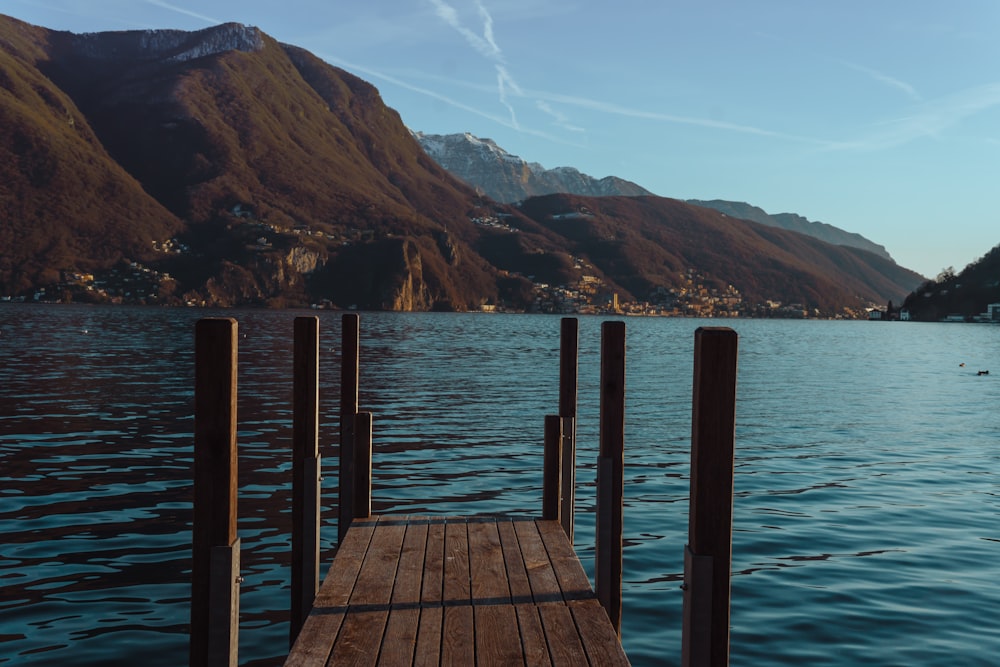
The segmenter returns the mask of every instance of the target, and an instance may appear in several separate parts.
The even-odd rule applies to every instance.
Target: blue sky
[[[36,25],[75,32],[156,28],[199,29],[228,20],[254,25],[283,42],[299,45],[373,83],[410,128],[432,133],[468,132],[493,139],[507,151],[547,167],[572,166],[597,177],[615,174],[666,197],[748,201],[772,213],[793,212],[861,234],[885,246],[898,262],[931,278],[948,265],[960,270],[1000,242],[1000,3],[995,0],[623,0],[368,0],[3,0],[0,11]]]

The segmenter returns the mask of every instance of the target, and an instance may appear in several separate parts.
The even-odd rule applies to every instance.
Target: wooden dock
[[[290,651],[285,665],[629,665],[621,640],[625,387],[625,323],[604,322],[601,336],[600,423],[595,526],[595,581],[593,589],[572,546],[576,464],[577,320],[565,317],[561,329],[559,414],[546,416],[539,459],[542,475],[541,517],[488,517],[372,516],[372,414],[358,411],[359,316],[344,315],[341,379],[337,551],[326,577],[319,584],[320,458],[318,443],[318,317],[296,317],[294,333],[292,563]],[[198,323],[196,344],[195,501],[192,590],[191,666],[237,665],[241,541],[236,534],[236,321],[206,318]],[[703,328],[696,331],[689,542],[685,549],[684,622],[680,663],[686,667],[728,665],[730,560],[737,337],[730,329]]]
[[[448,518],[382,516],[355,520],[337,554],[285,666],[327,665],[629,665],[609,616],[600,605],[559,521],[500,517]]]

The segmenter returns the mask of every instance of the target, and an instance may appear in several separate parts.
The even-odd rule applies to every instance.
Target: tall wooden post
[[[563,495],[565,491],[562,487],[563,449],[564,435],[562,431],[563,419],[556,415],[546,415],[544,423],[543,489],[542,518],[546,520],[561,520],[561,514]]]
[[[319,421],[319,318],[314,316],[294,318],[293,399],[292,540],[290,645],[294,643],[309,612],[319,588],[320,524],[320,492],[321,460],[318,441]]]
[[[236,666],[238,661],[238,639],[240,546],[237,534],[237,322],[230,318],[205,318],[196,323],[195,378],[194,508],[193,518],[191,627],[189,660],[192,667]]]
[[[561,430],[562,436],[561,522],[570,544],[573,544],[575,519],[575,499],[576,429],[578,382],[578,320],[574,318],[562,318],[561,323],[560,351],[559,414],[564,420]]]
[[[695,335],[689,527],[689,542],[685,550],[684,598],[682,644],[682,666],[687,667],[725,667],[729,660],[730,590],[737,360],[738,336],[731,328],[698,328]]]
[[[598,599],[604,607],[620,637],[623,531],[624,436],[625,402],[625,323],[619,321],[603,323],[601,344],[600,415],[599,437],[600,443],[597,484],[596,551],[595,585]]]
[[[372,476],[372,449],[373,445],[372,412],[359,412],[355,415],[354,430],[354,483],[353,518],[369,518],[371,514]]]
[[[356,490],[355,439],[354,434],[355,420],[358,410],[359,376],[359,344],[360,326],[358,314],[343,314],[342,324],[341,382],[340,387],[339,498],[338,531],[338,544],[342,544],[347,531],[355,515],[354,505]]]

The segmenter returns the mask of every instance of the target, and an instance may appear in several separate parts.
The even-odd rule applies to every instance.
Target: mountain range
[[[738,295],[743,303],[782,302],[829,315],[856,312],[870,304],[902,299],[922,278],[875,253],[836,245],[675,200],[636,192],[632,197],[549,194],[512,204],[499,202],[453,176],[429,156],[373,86],[295,46],[280,43],[258,29],[231,23],[195,32],[165,30],[78,34],[53,31],[0,15],[0,243],[0,297],[180,304],[296,306],[315,304],[394,310],[471,310],[485,306],[536,309],[545,288],[587,286],[590,302],[611,299],[643,301],[688,291],[692,281]]]
[[[637,184],[614,176],[597,179],[571,167],[548,169],[537,163],[530,163],[498,146],[493,140],[476,137],[470,133],[439,135],[415,132],[414,135],[428,154],[445,169],[479,191],[497,201],[512,203],[534,196],[559,193],[593,196],[641,196],[654,194]],[[814,222],[794,213],[767,214],[763,209],[747,203],[723,200],[700,200],[688,199],[687,203],[714,209],[729,216],[802,233],[836,245],[845,245],[866,250],[891,260],[891,256],[884,247],[861,236],[822,222]]]
[[[498,146],[493,140],[476,137],[470,133],[442,135],[415,132],[414,135],[424,150],[441,166],[485,195],[499,202],[512,203],[522,201],[533,196],[562,193],[589,196],[637,196],[654,194],[634,183],[614,176],[597,179],[571,167],[548,169],[537,163],[530,163]]]

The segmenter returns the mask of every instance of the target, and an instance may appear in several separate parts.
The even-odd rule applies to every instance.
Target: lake
[[[733,551],[731,665],[996,665],[1000,647],[1000,326],[984,325],[820,321],[627,318],[623,644],[634,665],[676,665],[680,659],[683,553],[687,530],[693,335],[698,326],[731,326],[740,334]],[[239,533],[242,543],[240,663],[253,666],[280,664],[287,651],[290,541],[292,323],[295,315],[318,314],[321,328],[321,452],[324,458],[323,553],[327,563],[335,543],[340,313],[0,304],[0,663],[16,665],[186,665],[193,455],[194,322],[202,316],[232,316],[239,320]],[[374,412],[374,509],[378,512],[446,514],[541,513],[542,420],[558,407],[559,317],[534,315],[361,313],[361,409]],[[576,549],[592,578],[601,317],[581,317]]]

